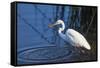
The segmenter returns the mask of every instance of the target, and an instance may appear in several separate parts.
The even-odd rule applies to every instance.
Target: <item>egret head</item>
[[[55,26],[60,24],[64,24],[65,23],[61,20],[57,20],[54,24],[49,24],[48,26],[51,28]]]

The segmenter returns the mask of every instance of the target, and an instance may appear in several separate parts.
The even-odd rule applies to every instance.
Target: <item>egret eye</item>
[[[58,27],[62,27],[62,25],[60,23],[59,25],[55,25]]]
[[[60,27],[61,29],[62,25],[61,24],[57,24],[59,25],[56,25],[52,28],[55,28],[53,29],[57,31],[57,29],[58,31]]]

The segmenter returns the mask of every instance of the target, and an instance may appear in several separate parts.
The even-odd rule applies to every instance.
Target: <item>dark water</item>
[[[21,50],[19,50],[18,55],[18,60],[19,64],[32,64],[47,63],[55,63],[64,62],[68,62],[83,61],[88,61],[92,60],[90,59],[95,60],[95,56],[94,56],[88,51],[84,53],[83,53],[78,50],[77,50],[73,47],[61,47],[59,46],[60,47],[56,46],[49,45],[51,46],[39,47],[35,47],[37,48],[32,47],[28,48],[24,48]]]
[[[22,61],[27,63],[28,62],[39,62],[37,63],[45,62],[43,63],[50,62],[61,62],[63,60],[64,62],[65,56],[68,60],[67,56],[68,58],[71,54],[73,52],[66,47],[62,47],[50,46],[46,47],[48,46],[44,47],[32,48],[31,48],[19,51],[18,55],[19,53],[19,61]]]

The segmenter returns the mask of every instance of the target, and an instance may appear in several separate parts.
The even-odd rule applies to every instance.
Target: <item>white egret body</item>
[[[53,26],[61,24],[63,26],[59,28],[58,32],[60,37],[71,44],[72,46],[79,47],[83,47],[87,49],[88,50],[92,49],[91,48],[89,44],[83,35],[73,29],[67,29],[65,34],[62,33],[63,30],[64,32],[65,26],[65,25],[63,21],[62,20],[58,20],[56,23],[48,25],[50,26],[48,27],[53,27]]]

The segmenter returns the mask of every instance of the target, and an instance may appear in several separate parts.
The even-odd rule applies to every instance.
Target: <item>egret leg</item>
[[[79,54],[79,47],[75,46],[77,47],[74,47],[76,53],[77,51]]]
[[[83,49],[78,46],[76,46],[75,49],[76,52],[80,54],[84,54],[85,52]]]

